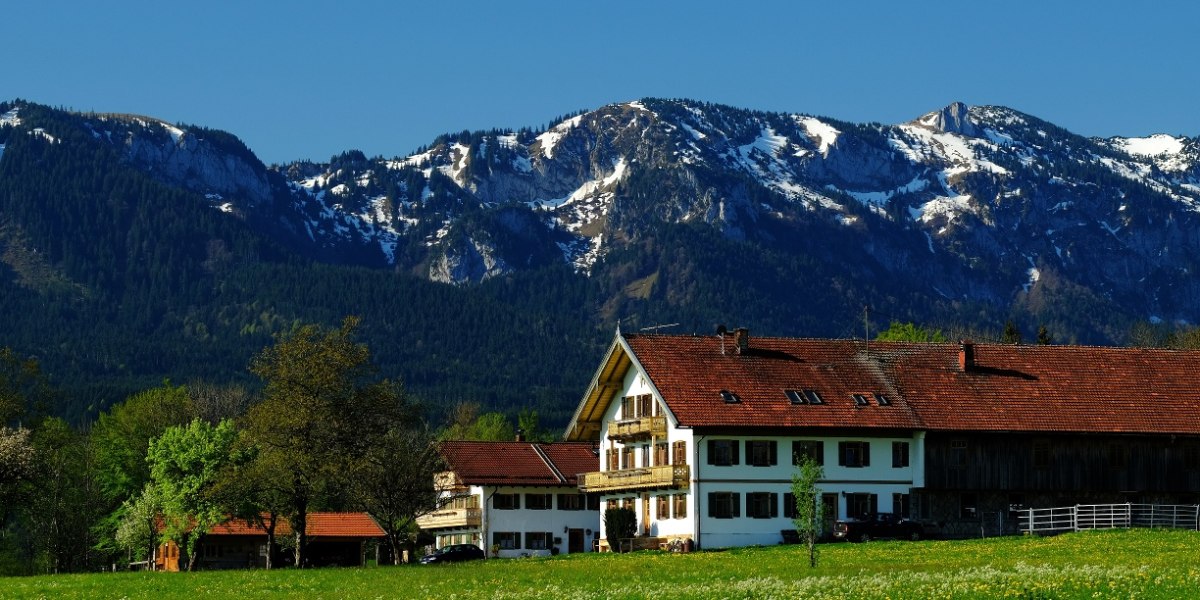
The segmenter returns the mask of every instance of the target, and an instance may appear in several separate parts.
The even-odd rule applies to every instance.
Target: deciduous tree
[[[821,533],[822,514],[822,506],[820,502],[820,491],[816,484],[824,477],[823,467],[809,456],[802,456],[792,478],[792,490],[796,504],[796,510],[793,522],[808,551],[810,568],[815,568],[818,560],[818,548],[816,543]]]
[[[287,517],[296,535],[295,564],[303,567],[307,545],[306,513],[323,503],[330,491],[342,487],[355,465],[390,427],[404,418],[400,387],[389,380],[378,380],[367,347],[352,338],[360,320],[348,316],[339,329],[305,324],[280,337],[253,360],[250,370],[265,381],[264,400],[248,411],[245,428],[249,442],[256,447],[256,460],[270,466],[272,476],[288,498]]]

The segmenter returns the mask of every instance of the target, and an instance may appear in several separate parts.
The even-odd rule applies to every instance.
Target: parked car
[[[443,548],[431,554],[424,556],[419,559],[420,564],[435,564],[466,561],[486,558],[483,550],[474,544],[455,544]]]
[[[835,522],[833,533],[835,539],[856,542],[864,542],[874,539],[894,539],[919,540],[927,536],[924,526],[919,522],[903,518],[899,518],[892,514],[881,513],[861,519],[849,519],[839,520]]]

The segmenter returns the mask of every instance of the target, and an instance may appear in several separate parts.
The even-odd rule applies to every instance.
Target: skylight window
[[[867,398],[864,394],[852,394],[854,401],[857,406],[868,406],[869,402]]]
[[[802,404],[818,405],[825,404],[822,398],[816,390],[808,389],[803,390],[785,390],[785,393],[793,405],[804,405]]]
[[[741,402],[740,397],[736,393],[726,390],[721,390],[720,394],[725,403],[732,404]]]
[[[785,394],[790,400],[792,404],[806,404],[807,402],[806,398],[799,391],[795,390],[785,390]]]
[[[809,404],[818,405],[824,404],[824,400],[816,390],[807,389],[802,392]]]
[[[885,394],[875,393],[874,396],[876,403],[880,406],[891,406],[891,400]]]

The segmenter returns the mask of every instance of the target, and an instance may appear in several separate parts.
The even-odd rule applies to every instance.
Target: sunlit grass
[[[809,570],[804,549],[798,546],[751,548],[681,555],[652,552],[503,560],[440,566],[415,566],[350,569],[209,572],[188,574],[136,573],[50,576],[0,579],[0,597],[10,598],[443,598],[616,598],[1003,598],[1200,598],[1200,532],[1135,530],[1079,533],[1048,538],[1026,537],[957,541],[891,542],[823,545],[818,568]]]

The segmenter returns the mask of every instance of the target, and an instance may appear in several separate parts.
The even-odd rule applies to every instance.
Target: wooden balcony
[[[608,438],[619,441],[631,441],[648,439],[656,437],[665,439],[667,435],[666,416],[651,416],[632,419],[614,421],[609,424],[608,431]]]
[[[443,509],[417,518],[417,525],[422,529],[430,529],[464,527],[479,527],[481,523],[481,508],[463,508],[459,509]]]
[[[689,485],[689,467],[685,465],[665,465],[652,467],[585,473],[579,475],[579,489],[584,492],[617,492],[637,490],[664,489],[687,489]]]

